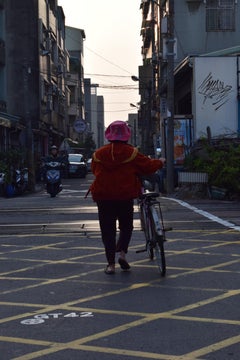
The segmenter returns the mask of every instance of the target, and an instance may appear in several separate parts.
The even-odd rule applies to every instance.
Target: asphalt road
[[[55,198],[50,198],[44,190],[14,198],[0,198],[0,360],[24,360],[35,359],[58,360],[117,360],[142,359],[185,360],[240,360],[240,251],[240,202],[201,200],[185,201],[161,197],[165,226],[172,226],[173,230],[167,233],[166,252],[167,274],[164,279],[159,274],[155,262],[148,259],[146,253],[135,253],[145,245],[136,209],[133,236],[128,256],[132,271],[122,272],[118,266],[115,275],[105,275],[104,270],[106,263],[97,218],[96,207],[90,197],[83,199],[92,179],[91,173],[85,179],[63,179],[64,190]]]

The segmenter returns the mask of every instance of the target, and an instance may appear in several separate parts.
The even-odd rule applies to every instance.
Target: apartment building
[[[85,120],[85,107],[84,84],[84,48],[83,43],[86,37],[84,30],[67,26],[66,29],[66,36],[65,40],[66,48],[68,52],[69,56],[69,70],[66,75],[66,82],[69,92],[69,104],[67,116],[68,116],[69,137],[75,141],[79,142],[79,141],[83,142],[87,132],[87,124]]]
[[[103,146],[105,138],[105,133],[104,120],[105,119],[104,114],[104,97],[98,95],[97,98],[97,107],[98,115],[97,124],[98,122],[97,131],[97,139],[96,146],[97,148]]]
[[[90,78],[84,78],[85,98],[85,117],[88,128],[88,132],[95,144],[96,148],[101,147],[104,143],[104,97],[97,94],[98,84],[92,83]]]
[[[160,115],[159,108],[160,108],[159,101],[159,73],[160,31],[160,2],[153,0],[142,0],[140,7],[142,14],[142,24],[140,34],[142,37],[142,47],[141,51],[143,60],[141,66],[139,66],[139,75],[137,80],[134,76],[133,80],[139,82],[139,89],[140,99],[138,115],[138,139],[140,148],[144,153],[152,156],[156,155],[157,144],[156,143],[159,132]]]
[[[67,131],[67,125],[65,119],[66,101],[65,103],[66,90],[64,77],[66,60],[65,45],[65,20],[62,8],[58,6],[56,0],[27,0],[23,1],[9,0],[0,2],[0,34],[2,46],[0,50],[2,60],[0,66],[0,87],[1,119],[8,118],[8,122],[0,121],[0,131],[4,140],[1,144],[1,150],[5,150],[11,147],[23,147],[33,154],[35,158],[40,154],[46,153],[50,144],[55,143],[59,144]]]
[[[176,45],[175,65],[180,62],[187,56],[203,54],[232,47],[239,45],[240,31],[240,2],[236,0],[175,0],[174,5],[174,30]],[[164,40],[164,34],[167,34],[166,24],[168,15],[168,1],[166,1],[162,9],[162,26],[161,33]]]
[[[192,94],[193,88],[194,74],[200,71],[192,72],[193,59],[205,55],[203,68],[207,71],[209,63],[209,72],[213,67],[210,57],[227,57],[232,56],[236,57],[236,62],[227,60],[225,70],[229,63],[237,64],[239,55],[240,21],[240,1],[234,0],[142,0],[140,6],[142,13],[142,23],[141,34],[143,42],[142,50],[143,64],[139,68],[139,86],[141,99],[140,103],[139,120],[140,131],[150,134],[149,138],[155,149],[154,134],[161,138],[162,146],[168,142],[167,135],[169,117],[180,116],[188,118],[190,122],[186,126],[192,127],[192,140],[196,140],[200,133],[194,130],[201,128],[197,125],[203,120],[196,111],[196,94]],[[223,71],[225,77],[221,78],[217,73],[215,79],[226,85],[228,84],[226,78],[228,73]],[[235,119],[233,128],[238,132],[240,120]],[[239,75],[239,65],[235,66],[235,80]],[[235,86],[233,94],[239,91],[239,85]],[[221,60],[221,69],[225,68]],[[224,114],[221,114],[221,119],[224,119]],[[229,69],[232,77],[233,71]],[[233,84],[239,83],[238,79]],[[229,112],[226,107],[224,112]],[[240,117],[235,111],[235,116]],[[225,128],[223,123],[221,129]],[[227,123],[227,113],[225,117]],[[217,127],[213,125],[214,130]],[[221,111],[224,111],[222,106]]]
[[[161,8],[161,26],[160,77],[161,89],[160,96],[165,109],[161,108],[161,124],[163,130],[167,117],[167,104],[169,97],[167,93],[167,84],[169,80],[169,40],[173,42],[174,85],[172,97],[174,98],[174,114],[184,128],[183,133],[188,133],[188,146],[202,137],[207,137],[211,132],[211,136],[237,136],[240,128],[237,93],[239,93],[239,69],[238,58],[240,54],[239,40],[240,36],[240,2],[235,0],[180,0],[174,2],[174,20],[169,18],[169,0]],[[208,81],[208,87],[215,83],[215,93],[231,88],[231,95],[229,94],[226,103],[214,110],[212,103],[205,92],[204,99],[199,89],[204,82]],[[174,23],[174,28],[172,33],[168,30],[171,19]],[[211,96],[216,97],[212,92]]]

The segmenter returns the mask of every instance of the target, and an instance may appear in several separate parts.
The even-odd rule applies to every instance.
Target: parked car
[[[91,158],[87,160],[87,166],[88,172],[91,172],[91,168],[92,158]]]
[[[68,173],[69,177],[76,177],[85,178],[87,174],[88,170],[87,169],[87,164],[85,160],[84,161],[84,156],[81,154],[68,154]]]

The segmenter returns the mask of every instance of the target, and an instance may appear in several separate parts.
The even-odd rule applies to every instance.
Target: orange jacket
[[[141,194],[141,184],[139,176],[144,175],[152,174],[163,166],[162,160],[151,159],[138,152],[138,149],[126,143],[120,142],[113,142],[100,148],[93,154],[91,169],[96,178],[90,188],[90,190],[94,201],[101,200],[128,200],[136,198]]]

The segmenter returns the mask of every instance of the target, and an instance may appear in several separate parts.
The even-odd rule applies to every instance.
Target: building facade
[[[97,98],[97,109],[98,115],[97,124],[98,122],[97,131],[97,139],[96,146],[97,148],[102,146],[104,143],[105,136],[104,133],[105,133],[104,122],[105,117],[104,116],[104,97],[98,95]]]
[[[216,64],[225,62],[227,68],[231,62],[227,56],[239,56],[240,20],[240,2],[235,0],[168,0],[161,2],[160,13],[160,48],[159,69],[160,95],[161,131],[163,139],[167,137],[166,124],[169,120],[169,103],[173,102],[173,115],[179,119],[185,119],[186,127],[191,128],[188,132],[192,139],[188,146],[202,136],[207,136],[207,129],[212,128],[212,136],[223,136],[230,132],[237,134],[238,130],[239,116],[236,112],[233,121],[237,126],[229,126],[228,121],[229,110],[227,106],[222,106],[218,116],[209,110],[204,117],[197,107],[201,96],[195,88],[196,80],[195,75],[200,73],[200,67],[202,71],[202,80],[210,76],[216,85],[216,92],[219,91],[218,84],[224,87],[228,83],[227,78],[213,67],[214,57],[216,57]],[[235,73],[236,85],[238,76],[238,68],[233,64],[228,73]],[[195,66],[197,57],[202,57],[201,66]],[[221,127],[215,124],[221,117]],[[173,72],[170,71],[170,61],[173,65]],[[234,108],[238,108],[237,99],[234,103]],[[238,85],[231,91],[238,92]],[[169,89],[169,84],[172,80],[173,87]],[[218,61],[217,57],[226,57]],[[171,56],[171,41],[173,53]]]
[[[83,142],[94,133],[94,141],[99,145],[103,144],[104,114],[104,103],[103,98],[95,98],[92,93],[92,86],[88,98],[85,94],[84,75],[84,46],[85,34],[84,30],[65,26],[65,15],[62,7],[58,6],[58,0],[0,0],[0,153],[4,154],[13,149],[22,150],[22,166],[28,166],[30,183],[35,184],[41,157],[47,154],[52,144],[62,147],[66,139],[71,139],[74,143]],[[86,112],[85,101],[88,107]]]
[[[146,155],[156,156],[157,140],[159,136],[159,119],[160,115],[159,110],[159,54],[160,48],[159,39],[160,29],[159,31],[160,23],[159,1],[153,0],[147,0],[149,1],[142,0],[140,7],[142,14],[141,37],[142,35],[142,47],[141,51],[143,60],[141,66],[139,66],[139,77],[138,75],[140,100],[138,121],[139,143],[140,148]]]
[[[179,63],[188,55],[194,56],[232,47],[239,45],[240,29],[240,2],[236,0],[175,0],[174,5],[174,21],[176,48],[175,63]],[[168,0],[166,3],[163,7],[162,28],[162,37],[165,30],[167,30],[164,21],[167,21],[167,15]]]
[[[98,84],[92,83],[90,78],[85,78],[84,82],[85,86],[85,117],[87,125],[88,132],[88,136],[91,136],[95,144],[96,148],[102,146],[104,142],[104,98],[98,95],[97,92]]]
[[[47,153],[49,146],[54,143],[59,144],[67,131],[67,126],[65,114],[66,104],[65,67],[66,62],[65,41],[65,20],[62,8],[58,6],[56,0],[28,0],[22,1],[10,0],[0,2],[0,35],[1,41],[0,56],[1,60],[0,67],[0,94],[1,114],[0,127],[1,139],[0,150],[4,151],[15,148],[24,150],[23,161],[29,168],[30,178],[33,183],[36,166],[39,162],[39,156]]]
[[[85,107],[84,84],[84,48],[83,43],[86,37],[84,30],[66,26],[66,48],[69,54],[69,70],[66,75],[66,82],[69,92],[69,100],[68,115],[69,137],[75,141],[79,142],[83,142],[86,135],[87,129],[87,125],[85,119]]]
[[[139,68],[139,92],[141,97],[139,113],[139,129],[143,141],[150,150],[152,143],[154,150],[159,139],[166,151],[167,137],[170,130],[170,137],[174,137],[172,125],[174,121],[174,116],[183,115],[191,119],[193,130],[198,126],[193,122],[202,120],[193,119],[192,100],[192,82],[191,71],[187,71],[186,61],[190,67],[192,62],[184,59],[206,55],[216,52],[216,56],[228,55],[238,55],[238,50],[240,34],[240,2],[235,0],[142,0],[140,6],[142,13],[142,26],[141,30],[143,63]],[[192,139],[196,139],[194,133]],[[150,143],[145,139],[150,139]]]

